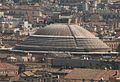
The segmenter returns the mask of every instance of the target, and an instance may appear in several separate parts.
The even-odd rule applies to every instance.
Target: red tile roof
[[[7,63],[0,63],[0,70],[5,70],[14,69],[18,69],[18,67]]]
[[[65,79],[87,79],[91,80],[89,79],[98,80],[104,79],[105,80],[109,80],[110,78],[115,76],[116,77],[120,77],[120,70],[105,70],[91,69],[75,69],[67,75],[66,74]]]

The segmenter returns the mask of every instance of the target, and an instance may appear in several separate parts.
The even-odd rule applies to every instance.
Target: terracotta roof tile
[[[18,69],[18,67],[7,63],[0,63],[0,70],[4,70],[9,69],[7,70],[12,69]]]
[[[98,80],[104,79],[105,80],[109,80],[110,77],[115,77],[113,76],[119,77],[120,75],[120,70],[106,70],[92,69],[75,69],[67,75],[64,77],[67,79],[87,79],[91,80],[89,79]]]

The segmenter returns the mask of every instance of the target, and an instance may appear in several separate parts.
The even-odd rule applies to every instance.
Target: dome
[[[61,24],[52,24],[50,25],[49,25],[45,27],[38,30],[35,34],[36,35],[40,35],[55,36],[59,36],[57,37],[61,36],[66,37],[71,37],[69,36],[73,37],[86,38],[95,38],[95,36],[88,31],[81,27],[77,25],[73,25]]]
[[[87,30],[83,28],[78,25],[72,24],[51,24],[46,26],[42,28],[41,28],[33,35],[32,35],[23,42],[17,45],[14,49],[14,50],[18,51],[22,51],[39,52],[51,52],[49,51],[54,52],[87,52],[85,51],[94,52],[107,52],[111,50],[108,46],[88,31]]]

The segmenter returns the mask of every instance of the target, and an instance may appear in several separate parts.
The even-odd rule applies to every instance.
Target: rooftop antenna
[[[3,45],[2,39],[0,39],[0,44]]]

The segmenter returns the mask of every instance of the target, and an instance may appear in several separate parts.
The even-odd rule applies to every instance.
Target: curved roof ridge
[[[32,52],[37,51],[35,52],[40,51],[60,51],[67,52],[65,51],[70,52],[87,52],[85,51],[94,52],[107,52],[111,50],[112,49],[108,47],[103,41],[99,40],[100,39],[96,37],[87,30],[83,28],[78,25],[72,24],[50,24],[43,28],[40,28],[35,34],[31,36],[23,42],[18,45],[17,44],[15,48],[13,49],[16,50],[23,50],[27,51],[27,50]]]
[[[90,38],[96,38],[94,35],[87,30],[80,26],[76,25],[70,25],[71,28],[73,32],[75,37],[79,37]]]

